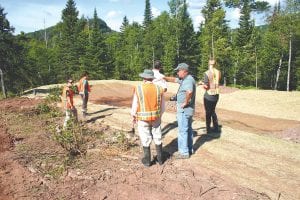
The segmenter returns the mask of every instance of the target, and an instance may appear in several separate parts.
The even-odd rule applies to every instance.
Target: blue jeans
[[[188,155],[192,153],[193,151],[193,140],[192,121],[192,116],[188,116],[183,112],[179,112],[177,113],[178,129],[178,150],[181,155]]]

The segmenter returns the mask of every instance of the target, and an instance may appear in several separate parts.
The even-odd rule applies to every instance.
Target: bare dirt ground
[[[140,162],[142,151],[137,137],[130,134],[125,134],[125,139],[130,145],[125,146],[104,138],[118,139],[118,133],[127,133],[132,127],[129,114],[132,95],[134,82],[101,81],[93,83],[92,91],[88,108],[89,115],[83,126],[102,133],[102,135],[89,136],[86,154],[79,156],[75,159],[69,160],[65,150],[52,139],[51,134],[45,127],[53,123],[62,123],[63,116],[50,119],[34,114],[33,108],[41,100],[27,99],[13,99],[0,101],[0,199],[242,199],[300,199],[300,148],[299,144],[300,124],[299,118],[300,110],[296,111],[292,108],[285,108],[285,113],[279,118],[273,113],[280,112],[281,106],[270,105],[271,116],[263,109],[258,108],[253,115],[254,108],[244,108],[249,97],[251,101],[261,102],[267,107],[266,94],[254,94],[238,99],[244,107],[238,110],[231,96],[240,96],[244,92],[229,88],[224,88],[218,107],[218,114],[222,128],[222,133],[217,138],[208,136],[204,132],[205,127],[203,117],[202,94],[200,89],[197,95],[197,112],[192,126],[195,132],[194,143],[195,153],[189,160],[175,160],[170,156],[162,166],[155,164],[149,168],[145,168]],[[163,150],[171,155],[177,151],[177,127],[174,106],[174,102],[167,102],[167,111],[163,116]],[[177,91],[176,86],[170,84],[166,99]],[[80,106],[80,101],[77,97],[75,105]],[[227,101],[231,102],[232,106],[222,104]],[[299,100],[299,93],[293,98]],[[155,155],[155,150],[152,145],[152,154]],[[287,96],[284,100],[294,99]],[[278,104],[287,104],[278,100]]]

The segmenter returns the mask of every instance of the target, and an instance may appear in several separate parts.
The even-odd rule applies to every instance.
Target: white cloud
[[[187,1],[189,8],[189,9],[193,9],[200,10],[203,8],[204,5],[205,7],[206,1],[200,0],[189,0]]]
[[[229,20],[230,19],[237,20],[239,19],[241,15],[240,10],[239,8],[235,8],[227,10],[226,14]]]
[[[260,1],[266,1],[272,6],[273,6],[280,1],[278,0],[257,0]]]
[[[229,8],[231,9],[226,9],[226,20],[230,21],[229,22],[229,26],[232,28],[234,28],[238,27],[238,25],[239,19],[241,15],[240,10],[239,8]]]
[[[106,16],[106,17],[110,19],[110,18],[114,18],[118,17],[122,15],[122,12],[113,10],[111,11],[109,11]]]
[[[14,15],[12,19],[11,23],[16,29],[16,34],[20,33],[21,31],[28,32],[39,30],[44,28],[44,19],[45,21],[45,26],[48,27],[52,26],[58,23],[61,19],[61,11],[64,7],[57,5],[48,5],[28,4],[24,4],[23,6],[19,8],[17,12],[14,12]],[[43,11],[41,12],[35,12],[37,11]]]
[[[155,17],[159,16],[161,12],[158,8],[154,7],[152,7],[151,10],[154,17]]]
[[[113,18],[105,20],[107,24],[111,29],[116,31],[120,31],[119,29],[122,23],[122,19],[121,18],[119,19],[120,18],[116,19],[111,19]]]
[[[199,16],[195,16],[193,22],[194,20],[194,27],[199,27],[202,22],[204,22],[205,19],[204,18],[202,15],[197,15]]]
[[[135,22],[139,22],[137,23],[142,24],[144,19],[144,17],[142,16],[133,16],[132,19],[132,23],[134,21]]]

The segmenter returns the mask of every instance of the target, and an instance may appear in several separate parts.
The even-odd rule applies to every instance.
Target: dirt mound
[[[0,110],[11,111],[20,111],[26,109],[30,109],[37,106],[41,101],[42,103],[42,99],[32,99],[26,98],[20,97],[22,98],[18,98],[8,99],[0,100]]]
[[[89,148],[86,154],[76,158],[70,159],[67,152],[62,149],[60,145],[56,143],[46,127],[56,121],[63,121],[62,117],[54,119],[36,115],[28,116],[19,109],[21,103],[24,108],[33,106],[32,101],[12,99],[9,104],[10,113],[0,112],[0,135],[2,148],[0,154],[0,199],[218,199],[271,199],[266,195],[238,185],[230,180],[225,180],[212,171],[200,165],[195,166],[193,160],[181,161],[170,159],[165,162],[163,166],[155,164],[149,168],[145,168],[140,161],[141,150],[137,139],[134,146],[126,150],[111,145],[128,139],[108,127],[94,126],[90,124],[86,127],[95,128],[98,133],[94,138],[90,139],[88,144]],[[155,156],[154,147],[151,155]],[[18,140],[10,139],[10,135]],[[14,148],[10,148],[13,140]],[[103,134],[108,135],[107,140]]]
[[[125,84],[113,83],[109,84],[105,84],[93,85],[92,90],[93,91],[90,96],[90,100],[92,103],[99,104],[105,104],[115,106],[124,106],[128,107],[131,106],[132,96],[133,96],[134,86]]]
[[[297,133],[297,128],[300,124],[300,122],[293,120],[277,119],[256,115],[227,110],[225,109],[217,108],[218,117],[221,124],[228,126],[232,128],[262,134],[269,134],[281,138],[294,141],[296,142],[300,142],[299,137],[300,137]],[[120,107],[130,107],[132,102],[133,88],[134,86],[128,84],[112,83],[107,84],[102,84],[94,85],[92,89],[93,91],[90,96],[90,102],[97,104],[103,104]],[[169,112],[176,112],[175,106],[175,102],[167,102],[174,93],[170,92],[165,93],[166,105],[166,110]],[[195,118],[197,119],[205,120],[205,112],[203,104],[198,103],[196,106],[196,111]],[[235,88],[221,86],[221,90],[224,95],[230,93],[240,90]]]

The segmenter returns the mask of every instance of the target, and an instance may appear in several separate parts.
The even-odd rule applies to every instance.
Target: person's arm
[[[74,109],[74,106],[71,100],[70,93],[67,89],[66,94],[67,104],[72,108],[70,109]]]
[[[206,73],[204,73],[203,81],[204,79],[203,83],[203,87],[206,91],[209,87],[209,82],[208,77]]]
[[[172,82],[176,83],[176,77],[166,77],[165,75],[164,79],[168,82]]]
[[[185,101],[186,102],[182,103],[181,108],[186,108],[184,107],[188,106],[189,103],[191,99],[193,92],[189,90],[187,90],[185,95],[186,95]]]
[[[136,93],[134,92],[132,104],[131,110],[131,114],[133,123],[135,123],[137,120],[137,115],[138,105],[138,101]]]
[[[165,110],[165,102],[164,93],[163,91],[161,98],[161,114],[160,112],[161,116],[164,112]]]

